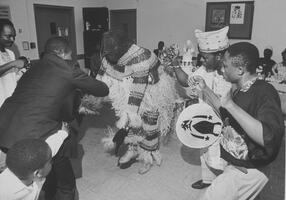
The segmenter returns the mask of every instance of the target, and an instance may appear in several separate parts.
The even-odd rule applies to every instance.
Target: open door
[[[73,59],[76,59],[77,54],[76,47],[76,37],[75,33],[74,14],[74,8],[72,7],[54,6],[46,5],[34,4],[35,20],[36,24],[37,40],[37,44],[40,57],[43,51],[44,53],[44,46],[48,38],[55,36],[62,36],[67,38],[71,45],[73,52]]]
[[[109,21],[109,17],[108,8],[104,7],[90,7],[86,8],[83,8],[83,17],[84,29],[83,33],[84,39],[84,49],[85,67],[87,68],[91,68],[96,66],[93,66],[94,61],[99,59],[100,49],[101,42],[103,33],[107,31],[108,31]]]
[[[128,9],[124,10],[110,10],[110,29],[118,29],[116,28],[122,29],[128,34],[128,38],[134,42],[136,45],[137,41],[137,26],[136,22],[137,20],[136,13],[136,9]]]

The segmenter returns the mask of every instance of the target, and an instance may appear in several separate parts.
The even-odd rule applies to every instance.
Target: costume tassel
[[[113,142],[113,138],[115,134],[111,127],[109,125],[107,128],[107,134],[108,136],[103,138],[101,141],[103,144],[104,149],[106,152],[110,152],[114,150],[115,146],[115,143]]]

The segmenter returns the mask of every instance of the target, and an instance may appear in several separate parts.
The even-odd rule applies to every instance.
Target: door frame
[[[137,9],[112,9],[114,10],[109,10],[109,29],[111,29],[111,20],[112,22],[111,14],[114,13],[126,13],[131,11],[132,12],[136,11],[135,12],[135,35],[136,37],[135,39],[136,41],[135,40],[136,44],[138,39],[137,32]]]
[[[72,41],[76,41],[71,44],[71,45],[73,52],[74,56],[78,58],[77,53],[76,39],[75,22],[74,7],[66,6],[47,5],[45,5],[47,4],[34,4],[34,15],[36,19],[36,9],[41,8],[58,9],[65,10],[69,12],[69,16],[71,24],[71,30],[69,31],[70,35],[71,42]],[[38,37],[37,26],[36,29],[37,43],[38,45]],[[37,46],[39,55],[40,57],[40,53],[41,53],[38,47]],[[35,25],[36,27],[36,22]]]

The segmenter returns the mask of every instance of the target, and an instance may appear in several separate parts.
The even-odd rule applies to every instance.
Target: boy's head
[[[205,69],[213,71],[219,69],[220,69],[221,64],[221,60],[225,51],[229,46],[229,41],[227,35],[229,28],[228,26],[225,27],[219,30],[206,32],[202,32],[201,30],[195,30],[195,35],[197,39],[198,43],[198,48],[199,52],[204,60],[203,65],[207,68]]]
[[[48,39],[45,45],[45,53],[55,54],[56,55],[64,59],[65,60],[71,60],[72,58],[72,50],[68,40],[63,37],[55,36],[57,37],[52,37]]]
[[[252,75],[256,73],[256,68],[258,67],[259,59],[259,53],[258,48],[254,45],[248,42],[240,42],[232,45],[228,48],[224,56],[223,61],[223,66],[222,70],[224,74],[225,79],[230,82],[234,83],[238,81],[243,75],[248,74]]]
[[[7,167],[21,180],[25,180],[33,178],[42,178],[47,176],[51,169],[51,165],[52,153],[50,148],[46,142],[42,140],[38,139],[25,139],[17,142],[10,148],[7,154],[6,161]]]

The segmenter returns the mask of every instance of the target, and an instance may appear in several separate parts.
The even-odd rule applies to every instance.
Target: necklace
[[[234,97],[235,96],[241,91],[242,92],[247,92],[249,89],[255,82],[258,78],[257,76],[245,82],[242,86],[242,87],[235,89],[232,96]]]

